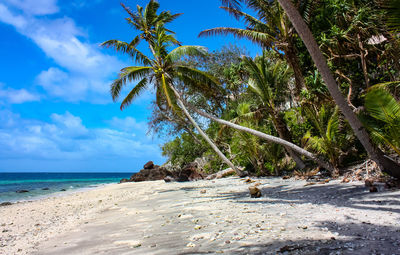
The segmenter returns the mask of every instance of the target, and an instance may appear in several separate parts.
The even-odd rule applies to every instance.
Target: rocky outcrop
[[[156,165],[151,161],[150,161],[144,165],[143,169],[136,173],[132,175],[130,179],[122,179],[119,183],[130,182],[135,182],[150,181],[163,180],[166,182],[171,182],[176,181],[180,182],[193,181],[204,179],[205,176],[200,168],[198,167],[199,163],[193,162],[187,165],[181,169],[174,167],[170,164],[166,164],[165,166],[160,166]]]
[[[184,167],[183,167],[181,171],[177,172],[175,172],[175,176],[172,176],[176,181],[181,182],[191,181],[195,181],[199,180],[204,179],[204,175],[199,171],[197,162],[194,162],[190,163]]]
[[[138,173],[132,175],[129,181],[133,182],[152,181],[160,180],[164,180],[164,178],[171,175],[171,172],[170,172],[166,169],[157,165],[153,165],[153,168],[140,170]]]
[[[146,163],[143,167],[145,169],[153,169],[154,168],[154,164],[153,161],[150,161]]]

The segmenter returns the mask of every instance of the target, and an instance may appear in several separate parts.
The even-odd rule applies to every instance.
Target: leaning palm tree
[[[290,78],[292,74],[286,64],[279,60],[275,63],[268,62],[264,54],[262,55],[264,56],[258,57],[254,60],[249,57],[243,57],[243,61],[245,68],[249,76],[248,85],[250,90],[256,94],[262,100],[263,107],[271,118],[273,125],[279,136],[281,138],[289,142],[293,142],[291,135],[280,112],[280,108],[285,101],[286,97],[285,96]],[[293,150],[288,147],[284,147],[291,157],[296,163],[297,167],[301,169],[305,168],[305,165],[301,159]]]
[[[185,56],[203,56],[206,52],[205,47],[195,46],[180,46],[169,52],[170,47],[179,44],[172,33],[168,33],[164,26],[165,22],[159,22],[152,25],[150,36],[143,38],[148,44],[153,56],[150,58],[137,49],[138,43],[129,43],[117,40],[110,40],[103,43],[103,47],[114,48],[117,52],[121,52],[127,54],[137,63],[143,66],[137,66],[127,67],[121,70],[119,78],[114,81],[111,86],[111,94],[114,101],[118,100],[120,96],[122,88],[128,84],[135,81],[139,81],[135,87],[130,91],[121,104],[121,110],[130,105],[133,100],[152,84],[155,88],[156,92],[156,102],[160,108],[166,108],[161,105],[164,101],[169,109],[182,116],[186,116],[200,134],[210,145],[223,160],[240,175],[244,174],[232,164],[201,129],[189,113],[185,106],[186,105],[202,116],[232,128],[252,134],[273,143],[276,143],[290,148],[300,154],[314,161],[327,170],[333,171],[332,166],[317,156],[307,151],[296,145],[277,137],[273,136],[217,118],[189,105],[184,101],[182,96],[176,88],[177,82],[181,82],[187,86],[195,86],[204,90],[215,90],[214,86],[218,84],[217,80],[208,74],[199,70],[180,64],[179,60]],[[135,13],[134,14],[142,17],[142,15]],[[138,8],[138,12],[143,9]]]
[[[378,148],[374,146],[368,133],[338,88],[338,86],[320,49],[312,33],[298,10],[293,4],[291,0],[277,0],[289,19],[308,50],[328,89],[333,99],[349,123],[355,134],[367,152],[370,158],[374,160],[381,169],[388,174],[395,177],[400,178],[400,165],[388,157]],[[222,0],[225,5],[238,9],[241,3],[254,2],[251,0]],[[388,2],[396,3],[398,0],[388,0]],[[262,0],[253,0],[256,1],[267,2]]]
[[[278,0],[278,1],[282,7],[306,46],[311,56],[322,76],[333,99],[344,115],[349,123],[351,127],[372,160],[374,160],[383,171],[395,177],[400,178],[400,165],[395,162],[388,157],[378,148],[374,146],[368,133],[357,116],[349,105],[340,91],[336,82],[323,55],[310,30],[296,8],[290,0]]]
[[[210,88],[219,83],[216,79],[205,72],[179,64],[179,60],[185,56],[203,56],[207,53],[204,47],[196,46],[180,46],[169,52],[168,49],[178,43],[173,34],[167,32],[162,23],[157,23],[155,29],[151,33],[152,38],[147,38],[153,55],[151,59],[136,48],[136,46],[130,45],[126,42],[112,40],[104,42],[101,46],[111,47],[117,50],[126,53],[134,58],[135,62],[142,64],[142,66],[131,66],[122,69],[118,77],[111,85],[111,94],[114,101],[118,100],[120,96],[122,88],[130,82],[138,81],[137,85],[131,90],[122,102],[120,108],[122,110],[131,104],[133,100],[152,84],[155,88],[156,94],[156,102],[161,109],[162,102],[166,102],[168,108],[181,116],[185,115],[202,136],[228,166],[237,171],[238,175],[244,174],[233,165],[202,130],[189,113],[181,101],[180,97],[175,96],[177,92],[174,86],[177,81]]]

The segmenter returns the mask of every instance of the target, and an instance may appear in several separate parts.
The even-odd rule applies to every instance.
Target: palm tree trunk
[[[284,122],[279,114],[274,112],[270,114],[272,118],[273,123],[277,132],[278,132],[279,137],[291,143],[293,142],[289,131]],[[286,147],[284,147],[292,159],[295,161],[296,165],[299,169],[303,169],[305,168],[305,164],[304,163],[298,155],[290,148],[285,146]]]
[[[198,131],[200,134],[208,143],[221,159],[230,167],[235,171],[238,176],[242,177],[246,175],[245,173],[240,170],[224,155],[208,136],[200,127],[192,117],[186,108],[181,99],[181,97],[177,90],[171,85],[170,86],[170,87],[173,91],[176,97],[178,103],[182,110],[189,120]]]
[[[306,88],[304,77],[302,73],[300,62],[298,55],[293,45],[289,45],[289,46],[285,48],[285,55],[284,55],[287,62],[289,64],[293,71],[295,80],[295,93],[296,101],[300,99],[301,90]]]
[[[346,118],[353,130],[355,134],[363,145],[369,156],[373,160],[377,163],[381,170],[395,177],[400,178],[400,165],[384,155],[382,151],[375,147],[370,140],[369,135],[356,115],[348,104],[340,91],[323,55],[310,30],[295,7],[290,0],[278,0],[278,1],[282,7],[306,46],[311,56],[323,78],[324,82],[325,82],[332,97]]]
[[[321,159],[316,155],[294,144],[280,138],[266,134],[256,130],[235,124],[233,123],[219,118],[202,111],[194,107],[190,106],[190,108],[200,115],[204,117],[212,120],[218,123],[222,124],[240,131],[246,132],[261,138],[270,142],[279,144],[285,147],[289,148],[295,152],[308,158],[312,160],[322,167],[326,169],[332,173],[335,171],[334,167],[329,163]]]

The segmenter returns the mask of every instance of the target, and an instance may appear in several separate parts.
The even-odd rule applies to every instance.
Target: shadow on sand
[[[306,236],[303,240],[295,240],[297,241],[286,240],[261,243],[256,245],[242,246],[238,249],[227,253],[232,254],[342,254],[400,254],[400,228],[393,226],[386,226],[378,225],[368,222],[361,222],[346,215],[346,223],[339,223],[332,221],[320,222],[316,222],[315,227],[328,230],[340,237],[346,237],[339,240],[333,238],[330,240],[323,239],[319,240],[308,240]],[[316,206],[326,204],[337,207],[376,211],[383,211],[395,214],[398,214],[397,221],[397,227],[400,221],[400,197],[398,192],[387,191],[383,191],[376,193],[370,193],[363,185],[341,184],[322,184],[304,187],[291,188],[287,185],[282,184],[274,187],[265,187],[261,188],[263,197],[259,199],[251,199],[248,192],[243,192],[221,193],[210,198],[223,200],[224,199],[230,200],[235,203],[246,204],[259,203],[268,205],[279,204],[311,204]]]

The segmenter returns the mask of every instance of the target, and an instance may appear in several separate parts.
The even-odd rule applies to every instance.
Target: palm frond
[[[386,16],[387,22],[388,27],[394,32],[396,32],[400,31],[400,0],[386,0],[383,5],[383,9],[386,10],[387,14]]]
[[[113,48],[118,52],[124,53],[129,55],[136,63],[144,64],[145,65],[149,65],[151,64],[151,60],[144,54],[136,48],[140,40],[139,36],[134,38],[136,39],[134,39],[129,43],[123,41],[115,40],[109,40],[105,42],[103,42],[100,46],[108,48]]]
[[[207,50],[205,47],[201,46],[180,46],[171,51],[167,56],[167,59],[171,61],[171,62],[175,62],[183,57],[187,56],[188,57],[205,57],[206,53],[207,55]]]
[[[241,7],[241,2],[243,1],[239,0],[221,0],[222,4],[227,7],[231,8],[240,9]]]
[[[142,80],[138,82],[138,83],[129,93],[122,102],[120,106],[120,109],[121,111],[131,104],[134,99],[140,95],[143,90],[145,90],[148,84],[148,82],[147,78],[143,78]]]
[[[339,117],[339,108],[337,107],[336,106],[332,115],[331,114],[327,122],[326,133],[326,135],[327,139],[332,140],[336,139],[339,135],[339,126],[340,122]]]
[[[236,28],[224,27],[217,27],[219,28],[208,29],[201,32],[200,31],[199,37],[206,37],[210,36],[221,35],[225,36],[228,35],[232,35],[237,38],[240,39],[247,39],[259,45],[266,47],[272,47],[273,44],[276,40],[276,38],[266,33],[252,30]]]
[[[310,131],[306,131],[308,132],[303,136],[302,141],[305,148],[311,148],[315,151],[319,153],[326,154],[327,151],[326,150],[325,146],[324,141],[322,138],[314,136],[311,136],[311,135]]]
[[[367,94],[365,98],[365,105],[366,109],[371,115],[373,117],[388,124],[393,123],[396,119],[400,119],[400,103],[396,101],[390,93],[383,89],[371,89]]]
[[[111,89],[110,90],[112,97],[112,98],[115,102],[119,97],[121,91],[124,86],[129,82],[133,82],[133,81],[145,78],[152,72],[152,68],[150,67],[128,67],[121,70],[120,77],[114,81],[111,85]]]
[[[232,15],[233,15],[239,19],[239,18],[243,18],[246,24],[252,29],[258,31],[263,31],[263,32],[271,30],[267,23],[265,23],[258,19],[246,13],[236,9],[232,8],[224,7],[219,7]]]
[[[186,66],[178,65],[180,66],[176,66],[176,70],[186,76],[190,77],[199,81],[199,82],[209,86],[210,87],[217,85],[221,84],[220,83],[215,77],[208,73],[197,69]]]
[[[165,76],[163,73],[161,76],[161,81],[164,94],[167,100],[168,105],[170,108],[174,108],[174,104],[172,99],[173,95],[173,94],[170,89]]]

